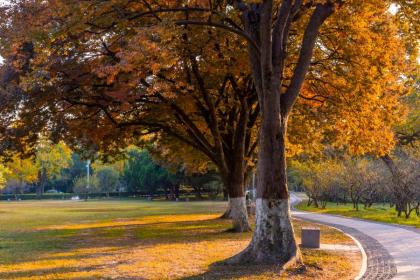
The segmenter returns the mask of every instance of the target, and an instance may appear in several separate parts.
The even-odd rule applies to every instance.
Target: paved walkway
[[[366,252],[368,258],[367,269],[366,273],[362,279],[405,279],[420,280],[420,234],[414,230],[409,230],[402,227],[379,223],[324,214],[319,214],[297,211],[291,211],[294,217],[308,220],[334,226],[348,233],[357,239],[362,245]],[[291,193],[291,204],[293,205],[301,200],[295,195]]]

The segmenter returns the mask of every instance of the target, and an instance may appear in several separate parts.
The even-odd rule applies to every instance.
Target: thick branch
[[[281,95],[281,109],[282,115],[286,115],[289,113],[299,94],[310,65],[316,40],[321,26],[326,19],[334,12],[334,4],[329,3],[323,5],[319,4],[312,15],[305,31],[301,46],[299,58],[290,84],[285,94]]]
[[[250,35],[241,30],[219,23],[207,21],[205,22],[201,21],[189,20],[180,20],[175,22],[178,25],[198,25],[215,27],[227,30],[240,36],[246,39],[252,46],[255,50],[256,52],[261,53],[261,51],[257,44]]]
[[[284,56],[285,51],[283,47],[283,43],[288,33],[287,27],[290,27],[289,23],[291,15],[290,15],[292,8],[292,0],[283,0],[275,23],[273,31],[273,40],[272,45],[273,61],[274,75],[280,78],[282,70],[282,66],[285,55]]]

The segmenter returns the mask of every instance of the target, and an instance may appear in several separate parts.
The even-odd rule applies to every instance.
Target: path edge
[[[361,264],[361,266],[358,274],[354,279],[354,280],[358,280],[362,279],[365,274],[367,270],[367,255],[365,250],[359,240],[353,236],[334,226],[321,223],[316,221],[310,220],[306,220],[316,224],[329,227],[334,229],[338,231],[351,238],[356,245],[358,247],[362,257]],[[301,220],[302,221],[306,221],[303,218],[293,217],[293,219]]]
[[[362,258],[361,268],[358,275],[353,279],[355,280],[360,280],[365,274],[367,270],[367,255],[361,243],[356,238],[349,234],[342,231],[345,235],[349,236],[356,244],[361,252]],[[334,228],[336,229],[341,231],[340,229]]]
[[[360,252],[362,256],[361,267],[359,273],[354,279],[354,280],[358,280],[362,279],[365,274],[367,270],[367,255],[365,250],[359,240],[355,237],[348,233],[347,233],[340,229],[336,227],[329,225],[325,225],[337,230],[341,232],[352,239],[359,249]],[[291,202],[291,208],[296,211],[298,210],[293,206],[295,206],[296,202],[294,203]],[[303,200],[297,196],[293,194],[298,202],[299,203]],[[294,217],[295,219],[299,219],[299,218]],[[321,225],[323,224],[321,223],[317,223]],[[303,219],[301,219],[301,220],[305,220]]]

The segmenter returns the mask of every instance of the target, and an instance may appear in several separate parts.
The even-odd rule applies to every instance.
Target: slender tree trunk
[[[312,204],[312,200],[310,196],[308,196],[307,206],[310,206]]]
[[[180,187],[178,183],[175,187],[175,199],[179,199],[179,191]]]
[[[165,193],[165,198],[166,200],[170,200],[170,194],[169,196],[170,190],[169,192],[170,187],[166,186],[164,189]]]
[[[38,184],[36,186],[36,192],[37,198],[40,198],[41,197],[41,193],[42,177],[42,172],[40,169],[38,172]]]
[[[42,167],[40,171],[39,169],[38,176],[38,178],[39,182],[38,182],[36,191],[37,193],[37,197],[40,198],[41,198],[44,193],[45,189],[45,185],[47,181],[47,171],[45,167]]]

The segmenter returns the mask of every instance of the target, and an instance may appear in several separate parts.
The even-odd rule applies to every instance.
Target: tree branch
[[[252,38],[250,35],[245,32],[229,26],[219,23],[207,21],[205,22],[201,21],[189,20],[181,20],[174,22],[178,25],[198,25],[216,27],[227,30],[240,36],[246,39],[252,46],[255,50],[256,52],[261,53],[261,51],[257,44]]]
[[[310,65],[316,40],[321,26],[326,19],[334,12],[334,4],[332,3],[322,4],[318,4],[312,15],[305,31],[301,46],[298,62],[293,74],[291,82],[285,94],[281,95],[281,114],[286,117],[289,113],[299,94]]]

